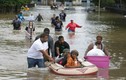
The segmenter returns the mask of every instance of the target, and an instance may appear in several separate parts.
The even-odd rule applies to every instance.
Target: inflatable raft
[[[87,61],[83,61],[82,64],[84,67],[80,68],[66,68],[61,65],[57,63],[52,63],[46,62],[46,66],[47,64],[49,68],[53,73],[60,75],[69,76],[79,76],[88,75],[92,75],[97,73],[98,69],[95,65]]]

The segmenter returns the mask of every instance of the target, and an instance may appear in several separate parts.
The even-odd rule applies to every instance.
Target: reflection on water
[[[109,78],[109,69],[105,69],[99,68],[99,70],[97,74],[98,78],[101,79],[99,78],[104,79],[108,80]]]
[[[7,70],[1,71],[0,69],[0,79],[3,80],[23,80],[27,79],[27,74],[24,72],[16,71],[12,71],[8,70],[7,72]]]
[[[50,72],[45,70],[48,70],[46,69],[42,69],[44,70],[38,69],[32,69],[28,71],[27,74],[28,80],[30,79],[31,80],[35,79],[46,80],[96,80],[96,75],[94,76],[64,76],[58,75],[58,76],[54,74],[50,74]]]
[[[27,56],[27,51],[32,44],[34,38],[31,42],[29,39],[25,39],[25,27],[28,23],[27,21],[23,22],[22,26],[21,31],[13,31],[13,28],[11,24],[11,20],[0,20],[0,48],[0,75],[0,79],[5,80],[109,80],[107,79],[116,80],[125,80],[126,68],[125,69],[126,63],[126,53],[125,55],[126,49],[125,50],[126,44],[126,37],[123,36],[126,34],[126,29],[125,24],[126,26],[125,19],[121,15],[112,13],[102,12],[101,13],[99,21],[97,12],[95,13],[87,13],[80,9],[84,9],[81,7],[76,7],[76,11],[66,11],[67,15],[67,17],[66,22],[62,22],[64,23],[64,25],[62,33],[58,34],[54,32],[54,28],[51,27],[50,20],[50,16],[51,18],[54,12],[57,16],[60,12],[61,11],[53,11],[48,8],[50,7],[43,7],[39,6],[35,8],[34,8],[29,12],[34,14],[35,16],[39,13],[43,14],[44,21],[40,22],[35,22],[34,26],[35,24],[36,29],[34,37],[38,34],[42,33],[43,29],[46,27],[50,28],[51,32],[50,32],[55,41],[56,41],[59,35],[63,35],[66,41],[70,44],[71,50],[76,48],[79,52],[79,58],[83,58],[84,53],[86,49],[90,42],[95,41],[95,39],[96,35],[100,33],[103,37],[103,42],[105,43],[109,50],[111,54],[112,59],[111,57],[110,69],[100,69],[97,74],[98,75],[80,76],[76,76],[78,77],[72,76],[66,76],[56,75],[52,73],[51,73],[47,70],[38,69],[34,69],[28,70],[27,68],[27,64],[26,60]],[[82,26],[82,28],[77,28],[75,34],[68,34],[66,30],[65,31],[65,26],[69,23],[72,18],[77,24],[78,24]],[[49,13],[48,15],[46,14]]]

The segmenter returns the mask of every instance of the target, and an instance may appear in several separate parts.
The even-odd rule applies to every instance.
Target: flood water
[[[95,37],[99,34],[103,36],[103,41],[108,48],[110,53],[111,58],[110,67],[108,70],[101,70],[97,75],[81,76],[60,76],[49,72],[47,68],[41,69],[35,69],[37,68],[29,69],[27,67],[27,52],[29,48],[32,43],[32,41],[26,39],[25,36],[25,27],[28,23],[28,21],[23,22],[21,31],[15,31],[13,30],[13,26],[11,25],[13,14],[12,16],[11,14],[9,18],[3,18],[3,16],[0,20],[0,80],[126,80],[126,53],[125,55],[126,49],[126,36],[125,38],[126,32],[126,19],[123,15],[107,12],[101,12],[99,15],[98,12],[91,12],[89,13],[85,12],[83,7],[75,7],[75,10],[70,11],[66,11],[67,15],[66,22],[62,23],[64,24],[63,32],[60,34],[64,36],[65,40],[66,41],[70,44],[71,50],[76,48],[79,52],[79,58],[83,58],[84,54],[85,51],[88,45],[93,41],[95,41]],[[49,27],[51,31],[50,35],[55,39],[53,40],[57,40],[58,35],[55,35],[54,28],[52,28],[50,23],[50,19],[54,13],[57,15],[60,13],[60,10],[50,10],[50,8],[46,6],[36,6],[36,7],[30,10],[29,13],[31,13],[35,15],[36,16],[40,12],[43,16],[44,20],[41,22],[35,22],[34,24],[36,28],[34,37],[33,38],[37,35],[41,33],[45,27]],[[69,23],[72,18],[78,24],[84,26],[81,28],[77,28],[74,36],[69,36],[66,30],[65,31],[65,26]],[[104,75],[100,75],[101,72]],[[102,76],[103,78],[100,77]]]

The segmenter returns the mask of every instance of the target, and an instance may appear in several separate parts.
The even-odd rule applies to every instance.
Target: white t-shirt
[[[42,43],[40,39],[40,38],[34,42],[28,51],[27,56],[27,57],[37,59],[42,59],[43,58],[43,54],[38,50],[44,50],[44,51],[48,49],[48,42],[46,42]]]

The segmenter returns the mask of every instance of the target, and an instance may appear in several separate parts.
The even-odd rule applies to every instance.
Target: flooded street
[[[27,52],[29,48],[32,43],[31,41],[26,39],[25,36],[25,27],[28,23],[27,21],[23,22],[22,26],[21,31],[13,31],[13,26],[11,25],[12,19],[10,18],[5,19],[1,18],[0,21],[0,72],[0,80],[126,80],[126,53],[125,55],[126,49],[126,36],[125,38],[126,32],[126,17],[125,19],[123,15],[113,13],[105,12],[101,12],[99,16],[97,12],[92,13],[94,12],[89,13],[85,12],[83,7],[75,7],[75,10],[68,11],[64,11],[67,13],[66,22],[63,22],[64,26],[61,35],[63,35],[66,41],[70,44],[71,50],[76,48],[79,52],[79,58],[83,58],[85,50],[86,50],[89,44],[93,41],[95,41],[95,37],[100,33],[103,37],[103,41],[108,48],[111,56],[110,69],[108,70],[104,70],[100,73],[104,73],[102,77],[106,78],[104,79],[99,77],[100,71],[97,75],[81,76],[60,76],[49,72],[47,68],[41,69],[32,69],[28,70],[27,65]],[[51,18],[53,14],[59,15],[60,11],[61,10],[50,10],[50,8],[46,6],[36,6],[36,7],[30,10],[29,13],[33,13],[36,17],[39,13],[41,13],[44,19],[42,22],[36,22],[35,20],[35,28],[36,26],[35,34],[33,37],[33,41],[35,36],[41,33],[45,27],[47,27],[51,30],[50,35],[55,39],[53,40],[57,40],[58,35],[55,35],[54,29],[51,25],[50,18]],[[82,26],[82,28],[77,28],[74,36],[69,36],[66,29],[65,28],[66,26],[70,21],[72,19],[78,24]]]

